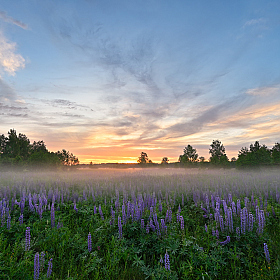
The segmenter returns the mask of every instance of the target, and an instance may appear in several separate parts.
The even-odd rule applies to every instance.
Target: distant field
[[[0,211],[1,217],[0,240],[0,279],[275,279],[280,278],[280,170],[237,171],[233,170],[169,169],[153,168],[129,169],[100,169],[57,172],[0,172]]]

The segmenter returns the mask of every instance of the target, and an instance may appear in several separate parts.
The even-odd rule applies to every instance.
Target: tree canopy
[[[71,153],[63,149],[62,151],[53,152],[49,152],[43,140],[36,142],[35,140],[31,145],[30,141],[25,134],[19,133],[17,136],[16,130],[10,129],[7,136],[3,135],[5,134],[0,135],[0,164],[10,166],[23,166],[30,165],[38,167],[53,166],[65,165],[70,166],[79,164],[78,158]]]

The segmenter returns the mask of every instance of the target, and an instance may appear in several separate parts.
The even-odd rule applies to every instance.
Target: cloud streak
[[[28,25],[18,20],[13,18],[10,15],[9,17],[5,11],[0,11],[0,18],[6,22],[9,23],[13,24],[22,28],[26,30],[27,28],[28,30]]]

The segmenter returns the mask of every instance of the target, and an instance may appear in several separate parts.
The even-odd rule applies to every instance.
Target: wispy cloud
[[[275,85],[277,86],[263,87],[250,89],[245,92],[250,95],[254,95],[258,96],[258,95],[262,96],[266,96],[270,95],[279,94],[280,92],[280,87],[279,85]]]
[[[21,55],[16,53],[16,43],[12,42],[9,42],[5,37],[1,31],[0,32],[0,70],[3,69],[3,70],[11,75],[15,75],[15,72],[20,69],[25,67],[25,60]]]
[[[262,18],[257,18],[259,19],[252,19],[248,20],[244,23],[243,27],[249,26],[260,25],[260,24],[263,25],[266,23],[266,19]]]
[[[0,19],[4,20],[5,22],[13,24],[18,26],[24,29],[28,29],[28,25],[18,20],[13,18],[13,17],[6,15],[8,14],[4,11],[0,11]]]

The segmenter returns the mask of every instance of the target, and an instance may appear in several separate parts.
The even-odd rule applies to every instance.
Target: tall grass
[[[238,172],[234,170],[223,170],[149,169],[105,170],[76,171],[74,172],[25,173],[7,172],[0,172],[0,279],[275,279],[280,278],[280,222],[280,173],[276,170],[260,170],[256,172]]]

